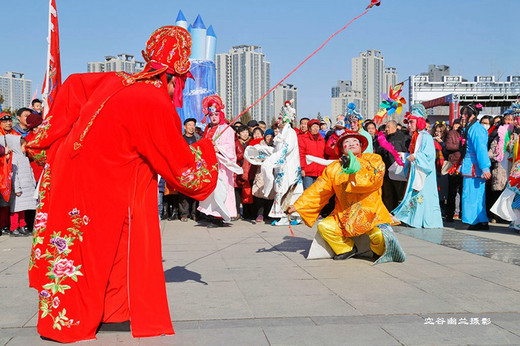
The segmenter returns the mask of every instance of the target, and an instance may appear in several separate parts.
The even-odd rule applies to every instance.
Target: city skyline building
[[[292,107],[295,108],[297,117],[299,118],[303,117],[298,114],[298,106],[297,108],[298,100],[298,88],[291,84],[285,83],[276,87],[273,92],[273,105],[271,113],[272,117],[265,123],[269,126],[278,119],[282,108],[285,104],[285,101],[294,100]]]
[[[429,76],[429,81],[432,82],[443,82],[443,77],[445,76],[449,76],[450,74],[450,67],[446,65],[438,65],[430,64],[432,65],[428,65],[428,72],[426,72],[420,73],[421,76],[425,76],[425,75]]]
[[[374,117],[378,110],[381,102],[383,93],[387,94],[390,87],[398,83],[398,76],[396,67],[385,67],[384,58],[380,50],[370,49],[360,53],[358,57],[352,58],[352,90],[360,92],[361,101],[358,109],[365,119],[370,119]],[[357,97],[356,93],[352,93],[351,97]]]
[[[334,119],[339,115],[344,115],[348,106],[351,102],[355,104],[357,109],[360,109],[362,103],[361,92],[353,89],[352,81],[348,80],[339,80],[336,86],[331,88],[331,118]]]
[[[267,61],[262,51],[261,47],[253,45],[238,45],[231,48],[228,53],[220,53],[216,54],[216,66],[217,94],[221,97],[225,104],[226,108],[225,112],[229,118],[233,118],[237,116],[245,109],[262,96],[270,89],[271,77],[270,62]],[[262,120],[268,123],[272,117],[271,95],[268,95],[249,111],[252,118],[258,121]]]
[[[383,93],[388,94],[390,88],[398,84],[398,78],[397,69],[394,67],[385,67],[384,71],[383,92]]]
[[[126,53],[122,53],[115,56],[105,56],[105,61],[99,62],[87,62],[87,72],[91,73],[96,72],[126,72],[130,74],[137,73],[143,71],[145,66],[145,62],[137,61],[134,56]]]
[[[362,101],[359,110],[364,118],[372,118],[378,110],[381,99],[381,93],[383,92],[384,74],[384,59],[381,52],[377,50],[371,49],[360,53],[358,57],[352,58],[352,84],[353,90],[360,91]]]
[[[32,81],[24,78],[24,73],[11,71],[9,71],[0,76],[0,93],[3,97],[4,101],[2,104],[2,109],[10,108],[12,111],[24,107],[30,107],[32,99],[31,91],[32,87]]]

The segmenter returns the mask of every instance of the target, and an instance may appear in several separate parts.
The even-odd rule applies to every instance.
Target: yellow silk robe
[[[379,154],[365,153],[357,156],[361,168],[356,174],[348,174],[342,173],[342,168],[339,160],[328,165],[316,182],[307,189],[294,204],[297,211],[307,226],[312,227],[319,216],[320,211],[328,202],[331,197],[335,194],[335,208],[332,214],[337,222],[339,230],[346,237],[358,236],[371,230],[379,224],[392,224],[392,218],[382,201],[382,195],[381,188],[385,171],[385,166]]]

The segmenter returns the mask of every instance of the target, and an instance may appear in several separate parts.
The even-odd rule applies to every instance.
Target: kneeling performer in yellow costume
[[[331,197],[335,195],[335,209],[331,214],[320,222],[317,227],[321,236],[328,244],[335,253],[334,260],[340,260],[347,259],[356,255],[358,251],[352,237],[365,234],[369,237],[371,251],[379,258],[376,263],[388,262],[392,261],[401,262],[405,261],[405,255],[395,235],[390,226],[392,218],[382,201],[381,187],[383,182],[385,167],[381,157],[377,154],[367,153],[362,154],[368,144],[367,138],[357,132],[347,131],[338,139],[335,149],[338,155],[342,155],[340,159],[329,164],[315,183],[308,188],[293,205],[288,208],[287,214],[297,211],[307,226],[312,227],[318,218],[321,210],[328,202]]]

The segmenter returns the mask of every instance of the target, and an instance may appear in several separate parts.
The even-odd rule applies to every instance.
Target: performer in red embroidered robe
[[[157,215],[157,173],[181,193],[200,200],[204,199],[214,190],[217,179],[217,163],[213,144],[206,138],[189,147],[181,136],[182,125],[174,107],[182,101],[182,91],[190,66],[191,37],[187,31],[179,27],[167,26],[156,30],[148,41],[143,55],[147,63],[144,71],[135,75],[120,73],[91,73],[71,75],[61,88],[47,118],[36,133],[28,134],[26,150],[40,161],[46,156],[46,168],[42,179],[29,270],[30,285],[40,292],[38,331],[42,336],[62,342],[93,339],[100,323],[130,321],[133,337],[143,337],[174,333],[169,312],[162,261],[159,221]]]

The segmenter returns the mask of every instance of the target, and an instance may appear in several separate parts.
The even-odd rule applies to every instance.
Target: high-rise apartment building
[[[339,80],[336,86],[331,88],[331,116],[334,120],[336,116],[340,115],[344,115],[348,106],[351,102],[355,104],[357,109],[360,109],[362,103],[361,92],[353,89],[352,85],[352,81],[348,80]]]
[[[362,102],[359,110],[365,118],[371,118],[377,113],[381,99],[381,93],[388,91],[384,91],[384,59],[380,51],[374,50],[368,50],[359,54],[359,57],[352,58],[352,81],[353,89],[361,92],[361,96]]]
[[[390,87],[394,86],[398,83],[398,79],[397,70],[395,67],[385,67],[384,73],[383,92],[383,93],[388,94]]]
[[[232,47],[228,53],[220,53],[216,55],[217,92],[224,102],[226,107],[225,112],[228,117],[233,118],[238,115],[262,96],[270,89],[270,62],[266,61],[265,56],[262,52],[261,47],[252,45],[241,45]],[[258,121],[262,120],[267,123],[270,122],[273,115],[271,108],[271,97],[269,94],[258,104],[250,110],[251,117]]]
[[[105,56],[105,61],[101,62],[88,62],[88,68],[87,72],[126,72],[132,74],[140,72],[144,69],[145,63],[140,61],[137,61],[133,55],[123,53],[116,56]]]
[[[275,88],[273,94],[273,108],[271,114],[273,115],[269,122],[265,122],[269,125],[273,122],[272,121],[277,119],[280,114],[281,110],[285,103],[285,101],[294,100],[292,107],[296,109],[296,115],[298,116],[297,99],[298,101],[297,94],[297,87],[291,84],[286,84],[284,83]]]
[[[2,104],[2,108],[10,108],[12,111],[23,107],[30,107],[32,94],[31,96],[32,81],[25,79],[23,73],[15,72],[6,72],[4,75],[0,76],[0,93],[3,97],[4,101]]]
[[[428,72],[424,72],[419,75],[424,76],[428,76],[429,78],[428,77],[429,82],[443,82],[443,77],[446,76],[450,76],[450,67],[446,65],[429,65],[428,68]]]

